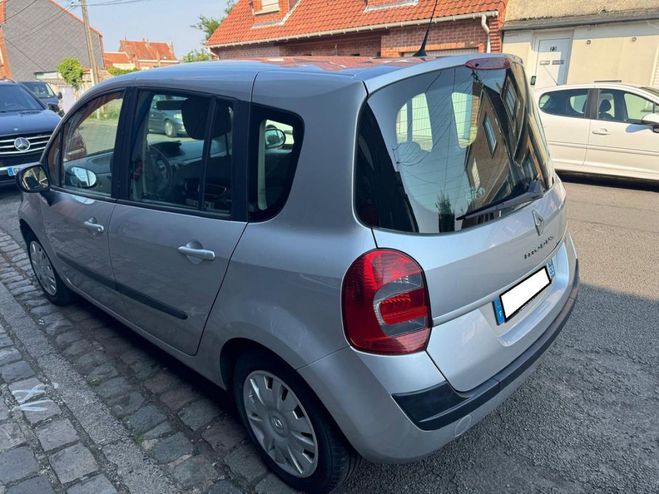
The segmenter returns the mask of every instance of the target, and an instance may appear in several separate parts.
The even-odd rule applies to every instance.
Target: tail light
[[[372,353],[387,354],[405,354],[417,352],[424,349],[429,338],[431,322],[429,300],[424,274],[421,268],[414,259],[399,251],[384,249],[377,249],[364,254],[355,261],[348,270],[343,283],[342,300],[344,327],[348,340],[355,348]]]

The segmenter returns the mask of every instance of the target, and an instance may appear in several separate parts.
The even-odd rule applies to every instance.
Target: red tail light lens
[[[399,251],[384,249],[379,249],[364,254],[354,262],[348,270],[343,283],[342,300],[344,326],[348,340],[355,348],[373,353],[386,354],[406,354],[420,351],[425,348],[430,332],[430,307],[424,273],[415,260]]]

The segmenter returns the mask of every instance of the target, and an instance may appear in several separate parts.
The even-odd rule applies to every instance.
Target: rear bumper
[[[557,316],[540,338],[508,366],[481,385],[469,392],[457,392],[447,381],[428,389],[412,393],[394,394],[393,398],[413,423],[422,430],[436,430],[462,419],[469,414],[489,401],[511,384],[536,362],[539,357],[546,351],[561,331],[573,309],[577,297],[579,285],[579,271],[577,260],[572,287],[567,301]]]

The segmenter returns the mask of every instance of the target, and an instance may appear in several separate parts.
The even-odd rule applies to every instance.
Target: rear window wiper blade
[[[456,220],[464,220],[491,213],[526,204],[543,196],[542,186],[538,180],[534,180],[530,182],[526,192],[506,200],[474,210],[456,218]]]

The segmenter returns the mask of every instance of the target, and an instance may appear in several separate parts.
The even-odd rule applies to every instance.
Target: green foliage
[[[222,19],[208,17],[201,15],[198,22],[190,27],[192,27],[199,30],[203,32],[205,36],[205,40],[208,40],[219,26]]]
[[[79,60],[75,58],[66,58],[57,66],[57,70],[61,75],[64,81],[75,89],[77,90],[81,87],[83,80],[84,68]]]
[[[212,60],[212,55],[207,51],[202,49],[200,50],[193,50],[184,55],[181,62],[187,63],[194,62],[207,61]]]
[[[123,75],[137,71],[137,69],[124,69],[113,67],[109,67],[107,70],[110,75],[114,76],[118,76]]]

